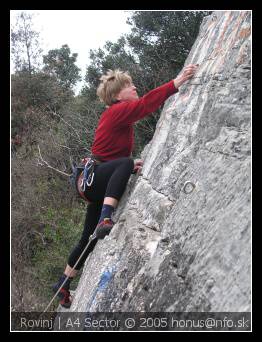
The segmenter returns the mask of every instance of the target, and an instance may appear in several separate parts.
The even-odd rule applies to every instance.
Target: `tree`
[[[208,12],[204,11],[137,11],[128,19],[128,23],[132,26],[132,33],[127,36],[127,41],[134,54],[138,56],[140,66],[144,71],[144,79],[148,85],[155,87],[155,83],[164,82],[174,78],[181,69],[197,36],[201,22]]]
[[[66,43],[59,49],[54,49],[49,51],[47,55],[43,56],[43,61],[44,65],[43,70],[47,73],[56,77],[60,85],[65,89],[71,89],[81,78],[80,74],[80,69],[75,65],[77,58],[78,54],[74,53],[70,56],[71,52],[70,49]]]
[[[39,33],[33,30],[33,22],[32,24],[33,15],[29,14],[25,12],[21,12],[16,19],[16,25],[11,28],[11,49],[12,57],[14,64],[16,72],[22,71],[27,72],[31,74],[39,68],[39,59],[42,52],[39,41]]]

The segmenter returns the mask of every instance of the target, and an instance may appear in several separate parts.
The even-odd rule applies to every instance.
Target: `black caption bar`
[[[49,312],[45,313],[33,312],[11,312],[11,331],[107,331],[142,331],[146,330],[151,331],[251,331],[251,312],[108,312],[104,313],[90,312],[86,313],[82,312]]]

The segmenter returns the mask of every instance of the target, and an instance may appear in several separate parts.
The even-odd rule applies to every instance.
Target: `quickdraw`
[[[71,184],[75,187],[77,192],[86,202],[91,203],[91,201],[85,196],[85,192],[87,188],[91,186],[93,184],[95,173],[94,175],[95,166],[103,162],[99,157],[95,156],[92,155],[91,157],[87,157],[83,159],[82,158],[81,164],[82,165],[78,166],[74,163],[72,165],[73,174],[70,176],[70,180]]]
[[[86,188],[86,186],[89,187],[92,185],[94,178],[94,167],[96,163],[96,162],[94,159],[90,158],[88,158],[85,165],[83,173],[83,178],[81,184],[81,191],[84,192],[85,192]]]

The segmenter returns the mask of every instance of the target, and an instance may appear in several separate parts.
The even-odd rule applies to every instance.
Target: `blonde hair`
[[[97,89],[97,94],[101,101],[110,106],[116,102],[117,101],[115,97],[116,97],[121,90],[127,85],[132,83],[132,79],[128,72],[124,72],[118,69],[114,70],[108,70],[107,73],[100,78],[100,84]]]

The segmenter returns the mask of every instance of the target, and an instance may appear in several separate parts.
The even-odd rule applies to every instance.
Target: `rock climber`
[[[94,247],[98,239],[92,241],[74,269],[73,267],[84,250],[89,240],[90,235],[96,230],[101,239],[110,232],[114,224],[112,220],[112,215],[125,190],[127,184],[131,174],[134,173],[141,168],[143,164],[142,160],[133,160],[131,156],[134,142],[133,124],[157,110],[172,94],[176,93],[181,85],[195,74],[198,65],[194,64],[190,64],[184,68],[180,74],[174,79],[158,87],[139,98],[136,88],[128,72],[124,72],[118,69],[114,70],[110,70],[100,78],[100,83],[97,89],[97,94],[100,99],[107,107],[101,116],[96,130],[93,144],[91,149],[92,153],[92,157],[96,162],[94,168],[94,179],[91,186],[86,187],[85,192],[85,196],[91,202],[87,205],[87,209],[83,232],[80,240],[69,256],[67,265],[63,274],[58,281],[53,287],[54,292],[58,290],[66,279],[66,281],[58,294],[60,300],[60,304],[65,307],[70,307],[71,303],[70,288],[70,283],[80,269],[83,265],[87,257]]]

